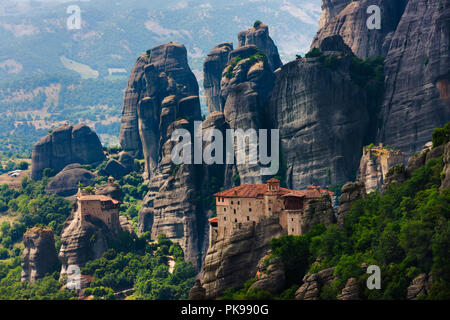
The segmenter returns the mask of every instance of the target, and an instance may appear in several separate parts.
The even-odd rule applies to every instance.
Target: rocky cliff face
[[[55,247],[54,236],[51,229],[47,229],[35,227],[27,231],[23,236],[24,248],[21,260],[22,272],[21,277],[21,281],[28,281],[33,283],[38,279],[43,277],[47,274],[54,272],[58,266],[58,260]]]
[[[268,59],[268,62],[273,72],[274,71],[283,65],[279,56],[278,50],[273,41],[269,35],[269,30],[268,26],[263,23],[259,24],[259,25],[247,30],[241,31],[238,35],[238,41],[239,47],[254,45],[264,52]]]
[[[349,3],[351,1],[347,0],[323,0],[322,3],[322,11],[319,23],[319,30],[322,29],[325,25],[329,23],[329,21],[342,11]]]
[[[258,129],[267,128],[264,117],[263,109],[272,90],[275,77],[269,65],[266,57],[258,55],[258,48],[252,45],[240,47],[230,53],[230,61],[225,69],[221,83],[221,98],[224,105],[224,112],[225,118],[231,129],[237,130],[241,129],[245,131],[249,129],[260,130]],[[260,166],[256,163],[252,163],[248,162],[244,164],[236,164],[235,171],[240,177],[241,184],[250,183],[262,183],[262,178],[260,174]],[[235,153],[244,151],[240,148],[235,148]]]
[[[448,85],[450,78],[450,57],[449,53],[450,33],[448,26],[450,22],[450,5],[449,1],[432,0],[428,1],[418,0],[409,0],[407,6],[393,37],[385,63],[385,73],[386,77],[385,86],[386,90],[381,115],[383,123],[379,136],[379,140],[405,152],[408,156],[419,151],[431,135],[434,128],[441,127],[450,120],[450,106]]]
[[[213,299],[217,297],[226,289],[232,287],[238,288],[242,286],[245,281],[255,276],[257,269],[258,261],[265,255],[269,248],[269,244],[271,239],[282,235],[282,230],[277,219],[267,219],[255,225],[251,223],[246,224],[242,224],[240,229],[236,230],[231,237],[218,239],[209,249],[205,259],[202,282],[203,286],[206,290],[206,298]]]
[[[200,107],[198,97],[198,86],[197,81],[188,64],[186,48],[181,43],[172,42],[151,49],[138,58],[130,76],[124,98],[120,139],[120,143],[125,153],[132,157],[143,155],[146,161],[146,172],[150,173],[157,168],[162,137],[164,143],[166,138],[164,129],[178,118],[200,119]]]
[[[340,35],[346,43],[358,57],[363,58],[381,56],[386,56],[389,49],[391,39],[403,12],[407,0],[395,1],[371,0],[352,1],[348,0],[323,0],[322,7],[323,11],[319,25],[319,30],[312,43],[311,47],[319,47],[321,42],[327,37],[335,35]],[[371,15],[367,13],[367,8],[372,5],[377,5],[381,11],[381,28],[370,30],[367,26],[367,21]]]
[[[219,111],[223,111],[223,106],[221,105],[220,94],[220,85],[223,71],[227,64],[228,60],[229,52],[233,50],[233,46],[231,42],[225,42],[216,46],[212,50],[208,55],[204,63],[203,68],[204,80],[203,84],[204,86],[207,106],[209,112]]]
[[[83,124],[79,124],[74,126],[70,125],[64,125],[54,130],[49,134],[34,145],[32,156],[32,170],[31,175],[32,179],[41,179],[44,168],[50,168],[58,172],[70,163],[91,164],[100,162],[105,159],[101,143],[96,133],[87,126]]]
[[[352,60],[352,55],[338,53],[351,51],[337,35],[330,41],[325,41],[320,45],[325,57],[299,59],[284,65],[278,73],[269,106],[270,115],[275,127],[280,129],[281,145],[287,169],[286,180],[288,187],[295,189],[300,189],[310,185],[332,185],[352,180],[358,167],[362,148],[368,134],[369,118],[368,104],[365,91],[353,81],[350,75]],[[338,55],[335,66],[329,67],[324,61],[328,55]]]
[[[405,159],[404,154],[401,152],[396,150],[384,148],[381,146],[375,146],[371,147],[366,147],[363,149],[363,153],[357,175],[357,180],[364,182],[367,194],[377,189],[381,191],[387,175],[390,169],[396,165],[404,163]]]

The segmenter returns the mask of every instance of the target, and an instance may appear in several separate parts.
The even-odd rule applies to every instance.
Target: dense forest
[[[335,300],[351,276],[357,279],[362,299],[405,299],[407,288],[415,277],[422,273],[431,273],[433,281],[428,295],[418,298],[429,299],[450,299],[450,188],[439,190],[443,176],[443,157],[429,160],[424,166],[413,172],[411,177],[403,183],[393,182],[383,194],[378,191],[369,193],[365,199],[357,200],[346,217],[342,229],[335,224],[328,226],[319,225],[307,234],[300,236],[285,236],[271,241],[272,256],[280,257],[285,266],[287,284],[284,292],[278,296],[273,296],[269,293],[259,289],[249,289],[256,279],[249,279],[242,290],[230,288],[223,293],[222,299],[293,299],[295,292],[302,283],[303,275],[315,273],[330,267],[335,267],[334,274],[336,278],[331,284],[322,288],[321,299]],[[362,264],[380,266],[382,278],[381,290],[368,290],[366,284],[368,276],[361,267]],[[433,146],[437,147],[450,141],[450,122],[444,128],[436,129],[433,136]],[[391,170],[403,170],[395,167]]]

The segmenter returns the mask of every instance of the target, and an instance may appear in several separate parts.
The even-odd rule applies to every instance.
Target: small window
[[[247,217],[247,221],[250,221],[250,217],[248,215]]]
[[[226,208],[224,206],[224,212],[226,212]]]
[[[226,217],[224,217],[224,221],[226,221]]]
[[[294,218],[290,219],[293,221],[294,221]]]
[[[292,232],[294,232],[294,229],[292,229]]]
[[[234,214],[236,214],[236,209],[234,209]]]
[[[252,208],[249,208],[249,212],[253,211],[252,210]]]
[[[240,205],[240,201],[238,201],[238,205]]]
[[[237,222],[237,217],[235,220],[236,224]]]
[[[233,200],[232,202],[231,200],[231,204],[234,204]]]
[[[269,206],[269,211],[271,211],[271,208]]]

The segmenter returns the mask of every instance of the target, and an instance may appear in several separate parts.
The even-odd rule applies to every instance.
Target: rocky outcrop
[[[250,286],[249,291],[256,288],[269,292],[272,294],[277,294],[281,292],[285,285],[286,279],[285,270],[284,265],[279,257],[271,257],[271,250],[259,261],[257,266],[256,281]]]
[[[121,202],[123,194],[120,187],[117,183],[114,182],[114,179],[110,178],[107,184],[101,185],[96,187],[94,191],[96,195],[104,195],[112,198]]]
[[[111,176],[116,179],[120,179],[121,178],[129,172],[125,166],[123,165],[118,161],[114,159],[110,159],[107,163],[104,169],[103,169],[98,173],[104,176]]]
[[[440,190],[442,190],[446,188],[450,188],[450,142],[449,142],[445,145],[444,156],[443,160],[444,162],[444,168],[443,170],[444,176],[441,183]]]
[[[383,193],[388,189],[389,185],[393,184],[394,183],[401,183],[405,182],[408,178],[407,172],[405,167],[404,164],[397,164],[389,170],[384,179],[383,184],[381,190]]]
[[[332,41],[334,50],[323,53],[325,57],[333,54],[337,63],[332,67],[327,66],[323,58],[316,58],[298,59],[283,66],[278,73],[273,92],[270,99],[269,110],[274,127],[280,129],[281,145],[287,169],[286,180],[288,188],[301,189],[310,185],[330,185],[342,183],[353,179],[359,164],[362,148],[368,136],[368,128],[370,124],[367,96],[365,91],[352,80],[350,71],[353,59],[352,55],[337,55],[335,46],[343,41],[337,41],[335,36]],[[339,49],[347,53],[349,47],[345,46]],[[324,46],[323,50],[329,49]]]
[[[319,22],[319,29],[322,29],[324,26],[328,24],[330,20],[340,13],[349,3],[351,1],[347,0],[322,0],[322,11],[321,16]]]
[[[223,106],[220,99],[220,92],[221,88],[220,85],[223,71],[227,64],[228,60],[229,52],[233,50],[233,46],[231,42],[225,42],[215,46],[212,50],[208,55],[204,63],[203,68],[204,79],[203,82],[204,87],[207,106],[210,113],[216,111],[223,111]]]
[[[336,219],[333,208],[330,196],[328,193],[323,193],[321,199],[313,199],[306,202],[304,210],[301,213],[301,219],[300,217],[301,225],[301,234],[305,234],[309,232],[315,225],[322,224],[326,226],[331,224],[336,223]]]
[[[206,218],[201,209],[197,198],[200,193],[201,185],[200,166],[189,164],[176,165],[172,162],[171,155],[172,149],[177,142],[173,141],[169,138],[163,145],[161,149],[161,157],[157,167],[149,182],[149,191],[144,200],[143,207],[139,215],[139,232],[150,232],[154,240],[159,233],[163,233],[170,239],[180,244],[185,254],[185,259],[192,262],[199,269],[203,242],[201,238],[205,232],[202,228],[207,228]],[[193,137],[192,124],[188,121],[183,119],[170,124],[167,133],[168,138],[176,129],[183,129],[189,131]]]
[[[206,296],[209,300],[220,296],[221,292],[230,287],[241,288],[245,281],[255,276],[259,260],[267,253],[271,238],[282,236],[282,230],[279,224],[278,219],[270,218],[255,225],[251,223],[241,223],[240,229],[236,229],[230,237],[218,239],[209,249],[205,259],[203,271],[203,285],[206,290]]]
[[[356,182],[349,182],[345,184],[342,188],[342,193],[339,199],[339,204],[337,220],[338,225],[341,227],[343,226],[344,220],[348,213],[350,212],[353,202],[357,200],[362,199],[366,197],[366,193],[365,186],[363,182],[358,181]]]
[[[448,93],[448,83],[450,79],[450,56],[449,52],[450,32],[448,27],[450,19],[450,5],[448,1],[432,0],[428,1],[418,0],[409,0],[404,13],[394,34],[388,54],[385,61],[385,86],[386,90],[381,113],[382,125],[379,136],[379,140],[404,152],[409,156],[419,151],[432,134],[434,128],[441,127],[450,120],[450,103]]]
[[[198,279],[196,279],[194,287],[191,288],[189,294],[189,300],[205,300],[206,298],[206,291],[203,287],[200,280]]]
[[[88,170],[83,168],[80,164],[71,164],[66,167],[54,177],[49,182],[44,191],[48,194],[56,194],[60,196],[67,197],[75,195],[77,192],[80,184],[84,186],[84,187],[91,186],[94,184],[95,175]]]
[[[332,267],[321,271],[317,273],[309,275],[305,275],[303,279],[303,285],[299,287],[295,294],[297,300],[320,300],[320,292],[323,286],[329,285],[335,280],[334,273],[334,267]]]
[[[341,293],[337,298],[339,300],[360,300],[359,295],[359,288],[358,283],[356,278],[349,278],[346,283],[346,284]]]
[[[247,30],[241,31],[238,35],[238,47],[242,47],[250,45],[254,45],[264,52],[268,59],[268,62],[270,66],[272,71],[274,71],[282,66],[281,60],[279,56],[278,50],[273,41],[269,35],[269,30],[268,26],[263,23],[258,24],[253,27]]]
[[[81,213],[78,209],[77,202],[74,202],[72,212],[64,224],[61,236],[61,248],[58,256],[61,263],[61,278],[67,274],[67,270],[70,265],[74,265],[79,267],[83,267],[87,261],[99,259],[108,248],[108,239],[117,239],[118,232],[120,231],[120,225],[117,225],[116,228],[111,229],[101,220],[93,216],[89,215],[81,217]]]
[[[404,154],[399,151],[387,148],[383,148],[382,144],[381,146],[372,146],[364,147],[357,175],[357,180],[364,182],[367,194],[377,189],[381,191],[386,177],[390,169],[396,165],[401,164],[405,161]]]
[[[51,168],[57,173],[69,164],[75,163],[84,164],[93,164],[101,162],[105,159],[101,143],[96,133],[87,126],[83,124],[79,124],[74,126],[70,125],[64,125],[54,130],[34,145],[32,155],[32,168],[31,177],[35,180],[42,178],[42,173],[45,168]]]
[[[55,247],[54,235],[51,229],[35,227],[26,232],[23,236],[24,249],[22,254],[21,263],[22,268],[21,281],[27,281],[34,283],[37,279],[42,278],[46,275],[56,271],[58,264],[58,260]]]
[[[164,129],[178,118],[200,119],[200,107],[198,97],[198,83],[187,62],[187,51],[183,44],[172,42],[166,44],[155,47],[139,57],[131,73],[125,93],[122,115],[120,142],[125,154],[133,157],[143,155],[146,162],[146,172],[151,173],[158,165],[161,138],[165,141],[166,137]]]
[[[394,33],[404,10],[407,0],[394,1],[374,0],[363,0],[359,1],[343,0],[322,0],[322,9],[323,9],[318,32],[314,38],[311,47],[319,47],[324,38],[335,35],[340,35],[344,41],[352,50],[357,57],[364,58],[382,56],[386,56],[388,52],[393,33]],[[367,22],[369,18],[373,13],[367,14],[367,8],[372,5],[377,5],[380,9],[380,29],[368,29]]]
[[[425,297],[428,293],[431,287],[432,282],[432,278],[431,275],[428,275],[424,273],[422,273],[413,279],[410,285],[407,289],[407,299],[410,300],[414,300],[421,297]]]

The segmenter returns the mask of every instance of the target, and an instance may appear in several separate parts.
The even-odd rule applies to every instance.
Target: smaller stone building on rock
[[[77,195],[77,209],[79,210],[81,219],[87,216],[92,216],[102,220],[105,224],[111,231],[120,230],[119,209],[120,201],[114,199],[110,197],[103,195],[97,195],[89,194],[84,191],[80,189]]]

